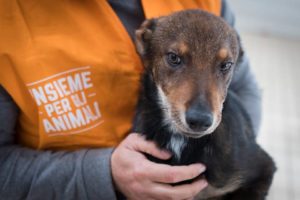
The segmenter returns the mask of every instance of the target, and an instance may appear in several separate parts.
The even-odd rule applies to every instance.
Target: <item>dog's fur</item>
[[[142,89],[138,105],[133,131],[143,133],[148,140],[155,141],[160,148],[168,150],[173,153],[173,157],[165,162],[148,156],[154,161],[167,163],[173,165],[187,165],[193,163],[203,163],[208,168],[204,174],[209,184],[196,198],[201,199],[227,199],[250,200],[265,199],[275,171],[275,166],[272,160],[265,151],[260,148],[256,142],[251,123],[247,113],[236,95],[228,89],[237,62],[242,55],[239,39],[235,31],[220,18],[206,12],[198,10],[188,10],[175,13],[171,15],[155,19],[146,20],[136,32],[136,47],[144,63],[145,70],[142,82]],[[193,118],[199,116],[199,120],[204,122],[187,122],[190,114]],[[181,61],[179,65],[170,65],[171,62],[179,57]],[[231,68],[224,70],[224,68],[229,61]],[[170,57],[170,52],[179,56],[177,57]]]

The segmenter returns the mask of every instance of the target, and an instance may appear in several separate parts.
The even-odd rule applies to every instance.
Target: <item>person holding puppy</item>
[[[167,159],[171,157],[170,153],[158,149],[154,143],[147,141],[137,133],[129,134],[138,96],[139,78],[142,71],[142,65],[135,51],[133,43],[134,32],[145,19],[169,14],[174,11],[199,8],[223,17],[229,24],[234,25],[234,19],[226,1],[213,0],[175,1],[152,1],[142,0],[120,1],[116,0],[102,1],[61,1],[55,2],[47,0],[41,2],[35,1],[17,1],[5,0],[0,3],[0,44],[0,136],[0,197],[6,199],[116,199],[119,193],[130,199],[191,199],[208,184],[205,180],[201,179],[188,184],[173,186],[171,184],[195,178],[205,171],[205,166],[199,163],[186,166],[170,166],[151,162],[145,157],[145,153],[161,159]],[[230,87],[241,99],[249,113],[256,132],[258,131],[260,120],[260,94],[254,77],[250,70],[248,60],[244,57],[241,61]]]

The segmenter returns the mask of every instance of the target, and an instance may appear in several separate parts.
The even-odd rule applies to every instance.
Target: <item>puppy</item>
[[[265,199],[272,181],[275,170],[275,166],[270,156],[256,143],[249,117],[239,100],[234,93],[228,90],[236,65],[242,55],[240,43],[236,32],[222,19],[206,12],[198,10],[188,10],[175,13],[171,15],[154,19],[146,20],[136,32],[136,48],[143,61],[145,69],[142,81],[142,89],[135,119],[133,131],[143,133],[148,140],[155,141],[161,149],[165,149],[173,153],[173,157],[167,161],[162,161],[148,156],[152,160],[173,165],[187,165],[193,163],[202,163],[206,165],[207,169],[204,175],[208,182],[208,187],[198,194],[197,199],[217,199],[256,200]]]

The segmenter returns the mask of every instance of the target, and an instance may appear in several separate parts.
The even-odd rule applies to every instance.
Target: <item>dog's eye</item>
[[[225,73],[229,71],[233,65],[233,63],[231,62],[225,62],[227,63],[222,63],[220,67],[220,71],[223,73]]]
[[[180,57],[174,53],[168,53],[167,56],[167,60],[169,64],[173,67],[175,67],[181,64],[181,62],[182,62]]]

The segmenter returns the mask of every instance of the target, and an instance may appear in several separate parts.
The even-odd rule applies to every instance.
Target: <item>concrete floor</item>
[[[287,38],[300,38],[300,0],[227,0],[233,9],[236,16],[236,24],[239,30],[244,30],[248,32],[253,32],[274,35]]]
[[[274,158],[278,168],[268,199],[271,200],[300,200],[300,108],[299,104],[300,100],[300,40],[292,39],[287,39],[287,37],[276,37],[269,35],[265,35],[257,33],[242,32],[241,36],[247,53],[250,58],[252,68],[256,75],[263,92],[263,120],[261,129],[259,134],[258,141]]]

